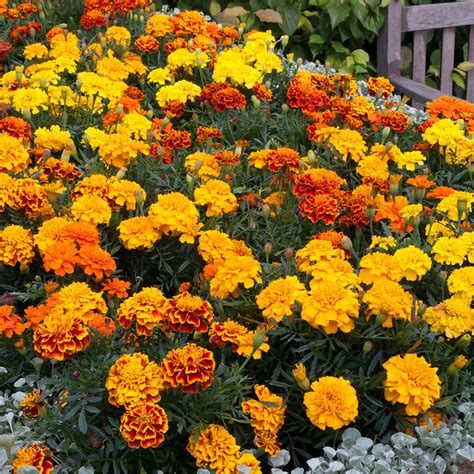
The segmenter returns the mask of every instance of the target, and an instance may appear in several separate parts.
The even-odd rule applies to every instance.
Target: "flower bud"
[[[261,105],[261,101],[255,96],[252,96],[251,101],[252,99],[253,104],[255,107],[259,107]]]
[[[289,37],[288,35],[284,35],[282,38],[281,45],[282,45],[282,49],[283,49],[287,46],[289,41]]]
[[[193,178],[188,172],[186,175],[186,183],[189,185],[193,183]]]
[[[289,108],[287,104],[285,102],[283,105],[282,103],[281,109],[282,113],[287,114],[289,110]]]
[[[348,236],[344,236],[341,240],[341,244],[344,250],[352,252],[354,250],[353,247],[352,241],[351,240]]]
[[[363,346],[363,352],[365,353],[369,353],[373,348],[373,343],[370,341],[366,341]]]
[[[296,63],[298,67],[302,66],[303,62],[303,59],[302,58],[298,58],[296,61]]]
[[[294,379],[297,383],[300,389],[304,391],[309,391],[310,389],[310,384],[309,380],[307,376],[306,369],[304,365],[300,363],[296,364],[292,371],[292,374]]]
[[[248,224],[249,229],[254,230],[255,230],[257,226],[256,227],[256,223],[255,220],[251,217],[249,217],[247,226]]]
[[[295,253],[293,248],[289,248],[289,247],[285,249],[284,253],[284,257],[289,260],[294,258]]]
[[[447,372],[451,376],[455,375],[463,368],[468,364],[468,359],[463,355],[458,355],[450,366],[448,367]]]
[[[123,112],[124,111],[124,107],[123,104],[118,104],[117,108],[116,109],[116,113],[118,117],[119,118]]]
[[[440,335],[437,339],[436,341],[438,344],[442,344],[446,342],[446,338],[444,336]]]
[[[203,161],[201,160],[197,160],[194,167],[194,171],[197,173],[201,168],[203,164]]]
[[[253,350],[256,351],[264,342],[266,338],[266,334],[263,332],[258,328],[257,328],[253,336]]]
[[[271,253],[273,249],[273,246],[271,242],[268,242],[264,244],[264,251],[267,256],[269,256]]]
[[[391,130],[389,127],[384,127],[382,133],[383,140],[385,140],[389,137]]]
[[[472,338],[470,334],[466,334],[460,338],[457,342],[456,345],[461,348],[461,349],[466,350],[469,348],[471,341]]]
[[[134,193],[135,198],[137,205],[141,207],[143,205],[145,198],[144,192],[141,190],[136,190]]]
[[[270,206],[268,204],[264,204],[261,209],[261,212],[264,217],[267,218],[270,216],[271,212]]]
[[[122,180],[127,171],[127,168],[123,167],[119,169],[116,174],[116,178],[120,180],[121,178]]]
[[[458,216],[459,220],[461,220],[464,213],[466,213],[466,218],[467,218],[469,207],[468,209],[468,204],[466,200],[458,200],[457,203]]]

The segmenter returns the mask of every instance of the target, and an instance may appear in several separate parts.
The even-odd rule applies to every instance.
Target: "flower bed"
[[[395,430],[410,432],[418,425],[437,426],[456,413],[459,402],[473,387],[468,361],[474,317],[472,308],[474,243],[471,223],[474,105],[445,97],[429,104],[426,115],[415,111],[396,98],[389,80],[379,77],[358,84],[351,76],[308,65],[302,68],[270,33],[217,26],[198,12],[157,11],[147,1],[85,1],[78,32],[56,24],[45,2],[0,7],[13,47],[6,57],[0,87],[0,285],[1,388],[7,398],[21,389],[3,419],[0,458],[17,472],[31,464],[42,473],[69,472],[188,472],[207,467],[219,473],[263,472],[284,447],[291,455],[290,469],[306,465],[325,445],[337,445],[348,426],[377,441]]]

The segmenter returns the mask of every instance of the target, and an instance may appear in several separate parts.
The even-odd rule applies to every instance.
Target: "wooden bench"
[[[468,53],[468,61],[474,62],[474,4],[473,0],[457,3],[445,3],[402,7],[400,0],[391,0],[386,10],[384,26],[378,38],[377,51],[377,73],[382,76],[388,77],[398,91],[410,97],[415,107],[423,108],[426,102],[433,100],[443,95],[451,96],[453,92],[453,84],[452,75],[455,64],[455,28],[461,26],[470,26]],[[425,85],[426,67],[426,30],[442,29],[440,90]],[[401,37],[404,32],[413,33],[413,67],[411,79],[401,76]],[[466,83],[466,99],[474,103],[474,70],[467,72]]]

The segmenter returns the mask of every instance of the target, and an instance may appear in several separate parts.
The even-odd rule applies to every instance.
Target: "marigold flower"
[[[11,171],[14,173],[18,173],[24,170],[30,162],[30,156],[24,147],[20,139],[3,132],[0,132],[0,172],[7,172]]]
[[[77,263],[87,275],[94,276],[96,280],[100,280],[104,278],[104,275],[108,276],[116,270],[116,263],[109,253],[97,245],[82,245],[79,250],[76,261]]]
[[[262,358],[263,353],[267,353],[270,348],[269,344],[267,343],[268,339],[263,333],[256,334],[261,331],[256,331],[248,331],[243,334],[239,335],[235,352],[247,358],[252,354],[252,358],[255,360],[258,360]],[[262,342],[261,338],[259,342],[259,340],[260,336],[263,340]]]
[[[213,320],[213,312],[211,304],[198,296],[194,296],[185,291],[169,301],[169,307],[165,315],[170,331],[179,331],[187,333],[191,333],[195,331],[198,333],[206,332]]]
[[[42,394],[42,390],[34,390],[24,396],[19,405],[24,415],[30,418],[38,418],[40,409],[46,406],[46,404],[44,401],[40,401]]]
[[[61,361],[72,357],[78,352],[87,348],[90,342],[90,336],[88,328],[83,319],[72,312],[59,307],[53,307],[46,315],[41,323],[36,326],[33,337],[33,346],[39,357],[49,359],[55,359]]]
[[[299,203],[299,210],[301,215],[308,218],[312,222],[315,224],[322,220],[326,225],[333,225],[340,214],[341,210],[338,205],[338,201],[333,197],[329,195],[322,194],[320,195],[307,195],[302,198]]]
[[[252,288],[257,283],[262,283],[260,263],[251,256],[236,256],[233,258],[226,259],[219,267],[215,275],[210,284],[210,292],[213,297],[222,299],[227,298],[230,294],[235,297],[239,291],[239,285],[243,285],[247,289]]]
[[[36,129],[35,134],[35,142],[36,146],[48,149],[52,151],[60,151],[67,147],[73,146],[73,142],[70,134],[67,130],[63,130],[57,125],[53,125],[48,129],[47,127],[43,127]]]
[[[134,46],[136,50],[149,54],[153,53],[155,51],[159,48],[159,42],[153,36],[149,35],[140,35],[134,42]]]
[[[108,337],[112,336],[115,331],[116,327],[116,323],[112,319],[99,314],[97,314],[94,319],[89,322],[89,328],[95,331],[100,334],[104,337]],[[94,333],[94,331],[91,332]]]
[[[13,468],[13,474],[17,474],[20,469],[24,467],[30,467],[32,466],[38,470],[40,474],[52,474],[54,467],[53,462],[53,457],[48,448],[39,444],[41,443],[35,443],[35,444],[19,450],[16,454],[11,464]]]
[[[392,247],[396,247],[397,243],[395,239],[391,236],[387,237],[373,236],[371,240],[370,248],[375,248],[377,247],[384,250],[388,250]]]
[[[371,96],[377,96],[379,93],[381,97],[388,98],[394,91],[394,87],[387,78],[379,76],[380,77],[369,77],[367,84],[367,88]]]
[[[89,196],[85,195],[76,199],[71,207],[71,212],[75,220],[89,222],[95,224],[108,224],[110,220],[112,213],[107,201],[97,196]]]
[[[204,261],[209,262],[216,262],[224,260],[234,255],[235,253],[234,243],[227,234],[217,230],[210,230],[200,232],[198,250]]]
[[[161,238],[161,234],[153,218],[148,216],[138,216],[123,220],[118,227],[120,233],[119,238],[125,248],[130,249],[143,249],[152,248],[157,241]]]
[[[464,130],[459,122],[455,122],[449,119],[441,119],[426,129],[426,130],[423,134],[423,140],[424,140],[432,145],[438,145],[441,147],[445,147],[454,144],[458,141],[464,139]]]
[[[105,134],[99,146],[99,156],[106,164],[118,168],[127,168],[130,164],[132,160],[137,158],[139,154],[148,155],[149,151],[149,145],[145,142],[131,138],[131,137],[123,133]]]
[[[12,97],[13,107],[19,112],[23,114],[28,112],[34,115],[40,112],[48,109],[48,95],[41,88],[20,88],[15,90]]]
[[[465,213],[468,215],[470,214],[474,205],[474,193],[459,191],[455,191],[448,196],[441,199],[436,207],[436,211],[444,214],[452,221],[456,222],[460,219],[462,219]],[[459,212],[461,208],[463,212]]]
[[[165,14],[158,14],[150,17],[147,23],[146,30],[145,28],[146,33],[155,37],[162,37],[170,35],[174,30],[173,24],[171,20],[171,17]]]
[[[349,155],[354,161],[358,162],[367,151],[367,146],[360,133],[354,130],[344,129],[341,130],[337,129],[337,132],[331,134],[329,138],[329,142],[336,150],[340,154],[342,159],[346,161]]]
[[[0,264],[11,266],[15,266],[18,262],[21,265],[28,265],[34,257],[34,242],[32,233],[28,230],[18,225],[10,225],[1,230],[0,231]]]
[[[123,405],[127,408],[135,404],[148,403],[155,403],[159,402],[161,398],[160,391],[164,386],[162,368],[154,362],[149,360],[147,355],[140,353],[133,354],[125,354],[118,359],[111,367],[105,383],[109,396],[109,403],[118,407]]]
[[[413,178],[411,178],[407,179],[406,183],[409,185],[414,187],[418,189],[428,189],[434,185],[437,184],[433,181],[429,180],[427,176],[425,175],[418,175]]]
[[[310,383],[308,378],[307,375],[305,366],[301,363],[297,363],[294,367],[292,371],[292,375],[295,380],[300,388],[305,391],[309,391],[310,389]]]
[[[164,435],[169,429],[167,416],[164,410],[159,405],[151,403],[145,403],[131,406],[121,417],[120,432],[123,438],[127,443],[130,448],[135,449],[141,448],[145,449],[152,448],[157,448],[164,440]]]
[[[373,252],[363,256],[360,261],[360,268],[359,277],[362,282],[363,283],[368,285],[377,282],[385,280],[400,281],[403,275],[402,269],[400,265],[400,261],[388,254],[381,252]]]
[[[53,271],[56,275],[64,277],[67,274],[73,273],[75,270],[75,266],[77,262],[77,249],[74,243],[69,241],[55,243],[51,246],[45,249],[42,256],[43,260],[43,264],[46,271]]]
[[[198,176],[205,181],[220,175],[220,171],[219,164],[216,159],[215,156],[207,153],[200,152],[196,152],[189,155],[185,158],[185,167],[188,172],[193,174],[197,172]]]
[[[311,384],[311,391],[304,393],[304,403],[307,415],[311,422],[320,429],[324,430],[328,427],[334,429],[338,429],[349,424],[354,421],[358,414],[358,403],[356,391],[348,380],[341,377],[335,377],[328,376],[320,378]]]
[[[474,334],[474,309],[471,308],[471,299],[466,299],[461,296],[456,295],[445,300],[433,307],[429,307],[423,315],[423,318],[430,326],[431,331],[444,333],[448,339],[456,338],[469,333]]]
[[[137,334],[141,336],[150,336],[154,328],[159,327],[166,322],[165,314],[168,307],[167,299],[159,289],[154,287],[147,287],[122,302],[117,312],[117,316],[119,324],[128,329],[135,322]]]
[[[393,327],[393,319],[397,319],[409,321],[411,317],[412,305],[412,295],[403,289],[401,285],[389,279],[382,279],[374,283],[372,287],[363,295],[363,301],[367,306],[366,314],[367,318],[374,316],[382,320],[382,327],[389,328]]]
[[[466,244],[461,238],[451,237],[444,237],[444,236],[437,239],[432,248],[432,253],[436,262],[448,265],[462,265],[468,251],[468,248]]]
[[[187,447],[188,452],[196,459],[196,465],[200,467],[209,467],[216,470],[219,474],[224,474],[230,463],[238,459],[240,448],[237,444],[236,440],[224,427],[210,423],[206,428],[199,431],[199,435],[197,438],[195,431],[190,435]]]
[[[61,234],[65,240],[69,240],[75,242],[78,246],[87,245],[98,245],[100,240],[98,230],[96,226],[90,223],[84,222],[68,222],[61,229]]]
[[[413,281],[421,279],[431,268],[432,262],[429,256],[425,254],[422,250],[412,245],[397,250],[394,255],[394,259],[396,260],[404,278],[409,281]]]
[[[405,412],[410,416],[415,416],[428,410],[440,396],[441,388],[441,382],[437,374],[438,369],[433,367],[427,362],[423,356],[418,356],[415,354],[407,354],[402,357],[399,355],[392,357],[382,365],[387,372],[387,377],[384,382],[386,400],[393,404],[398,403],[406,405]]]
[[[228,344],[231,344],[232,350],[236,351],[242,336],[246,335],[249,331],[246,327],[235,321],[229,319],[222,322],[213,322],[208,333],[210,342],[217,345],[218,347],[223,348]]]
[[[14,334],[21,335],[24,331],[31,324],[27,323],[22,323],[22,319],[17,315],[13,313],[14,306],[8,305],[0,305],[0,335],[4,334],[7,338],[11,339]]]
[[[128,297],[128,291],[130,290],[131,286],[130,282],[125,281],[118,278],[111,278],[113,279],[108,279],[102,283],[102,289],[106,292],[109,299],[116,298],[120,299],[124,299]]]
[[[454,270],[449,276],[447,281],[449,292],[457,297],[458,296],[466,300],[474,298],[474,266],[467,266]]]
[[[183,347],[169,351],[162,363],[163,372],[165,381],[175,388],[181,386],[183,392],[197,393],[199,385],[202,390],[206,390],[212,383],[214,378],[215,362],[214,357],[212,352],[193,343],[188,343]]]
[[[338,282],[322,281],[311,285],[311,290],[303,302],[303,306],[301,314],[301,318],[306,321],[315,328],[322,328],[326,334],[334,334],[339,330],[345,333],[350,332],[355,326],[352,318],[357,318],[359,313],[359,306],[358,295],[353,290],[347,289]]]
[[[197,205],[207,206],[206,215],[208,217],[218,217],[228,213],[234,212],[238,207],[237,200],[230,187],[226,182],[219,180],[211,179],[199,188],[195,189],[194,194],[195,201]]]
[[[4,133],[13,137],[21,140],[26,141],[31,137],[31,127],[29,123],[23,119],[12,116],[8,116],[0,119],[0,133]]]
[[[257,295],[256,299],[257,305],[262,312],[263,316],[268,319],[280,322],[284,316],[291,316],[293,313],[292,307],[297,301],[302,302],[306,296],[306,289],[296,276],[289,276],[284,278],[280,278],[271,282],[268,286]]]

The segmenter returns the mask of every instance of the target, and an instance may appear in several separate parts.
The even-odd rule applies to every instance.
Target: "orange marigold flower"
[[[150,54],[157,50],[159,46],[159,42],[153,36],[149,35],[140,35],[134,42],[135,49],[139,50],[138,51]]]
[[[9,339],[13,337],[13,334],[21,335],[27,327],[29,327],[30,323],[26,323],[24,324],[19,316],[13,313],[14,306],[9,305],[0,305],[0,335],[4,334]]]
[[[162,362],[162,366],[165,380],[173,387],[182,387],[183,392],[197,393],[199,384],[202,390],[206,390],[213,382],[215,366],[215,360],[212,352],[193,343],[188,343],[182,348],[175,349],[170,351]]]
[[[39,357],[47,359],[55,359],[61,361],[72,357],[78,352],[87,348],[90,342],[90,336],[88,328],[83,319],[72,312],[56,307],[51,309],[40,324],[35,328],[33,338],[33,346]]]
[[[87,222],[68,222],[62,229],[61,233],[64,240],[69,240],[74,242],[80,246],[85,245],[98,245],[100,240],[99,233],[97,228],[94,224]]]
[[[145,449],[152,448],[157,448],[164,440],[164,435],[168,430],[169,426],[167,417],[165,411],[159,405],[151,403],[145,403],[131,406],[121,417],[120,432],[123,438],[127,443],[130,448],[136,449],[141,448]]]
[[[393,130],[401,133],[405,131],[408,126],[409,122],[407,117],[403,112],[395,111],[391,111],[384,114],[380,117],[380,122],[383,127],[388,127]]]
[[[346,180],[339,177],[336,172],[323,168],[319,168],[315,169],[311,169],[297,176],[296,177],[294,183],[294,192],[297,197],[302,197],[305,195],[326,194],[333,195],[338,192],[343,185],[347,184]]]
[[[109,397],[109,403],[118,407],[123,405],[127,408],[132,405],[144,403],[155,403],[159,402],[161,398],[160,391],[164,386],[162,369],[159,365],[149,359],[147,355],[140,353],[124,354],[111,366],[105,385],[108,391]]]
[[[210,423],[206,428],[199,431],[199,437],[195,432],[191,433],[187,447],[188,452],[196,459],[196,465],[200,467],[210,467],[220,474],[223,474],[230,463],[238,459],[240,448],[235,439],[224,427]]]
[[[97,9],[94,9],[87,11],[82,15],[80,20],[81,26],[87,30],[91,29],[95,27],[102,27],[107,25],[107,21],[105,17],[104,13]]]
[[[128,297],[128,291],[130,290],[131,286],[130,282],[125,281],[118,278],[111,278],[113,279],[108,279],[102,283],[102,289],[106,292],[109,299],[116,298],[120,299],[124,299]]]
[[[219,151],[214,155],[217,162],[222,165],[233,166],[231,165],[236,165],[240,164],[240,157],[234,151],[230,150],[222,150],[224,151]]]
[[[162,326],[167,321],[165,316],[168,306],[168,302],[162,292],[157,288],[151,287],[147,287],[136,293],[131,297],[122,302],[117,312],[118,322],[124,327],[128,329],[135,322],[137,334],[141,336],[150,336],[154,328]]]
[[[112,336],[116,328],[116,325],[113,319],[104,316],[99,314],[97,314],[94,319],[89,322],[89,328],[94,329],[104,337],[108,337]]]
[[[176,130],[172,129],[167,132],[163,134],[161,138],[161,142],[162,146],[170,150],[187,148],[191,146],[191,135],[189,132],[182,130]]]
[[[440,200],[451,195],[451,194],[455,193],[455,189],[451,188],[452,187],[440,186],[435,187],[435,188],[428,192],[427,197],[429,197],[435,199],[440,199]]]
[[[167,323],[171,331],[179,331],[187,333],[191,333],[195,331],[199,333],[206,332],[213,319],[213,312],[211,304],[198,296],[193,296],[186,291],[169,300],[169,308],[166,313]]]
[[[13,474],[17,474],[20,469],[24,467],[31,466],[35,467],[39,472],[41,474],[52,474],[54,467],[52,462],[54,457],[50,453],[47,447],[41,446],[38,442],[26,448],[20,449],[16,454],[11,464],[13,468]]]
[[[87,275],[94,276],[96,280],[100,280],[104,278],[104,275],[108,276],[116,270],[116,263],[109,253],[97,245],[83,245],[79,250],[76,262],[83,270]]]
[[[8,116],[0,119],[0,133],[4,133],[18,139],[25,141],[31,138],[32,134],[30,124],[23,119],[11,116]]]
[[[45,249],[43,253],[43,264],[46,271],[54,271],[55,274],[59,276],[64,276],[74,272],[77,261],[77,249],[74,243],[70,241],[64,241],[62,242],[58,242]]]
[[[112,212],[106,200],[96,195],[89,196],[85,195],[76,199],[71,208],[71,212],[74,218],[79,221],[88,222],[95,224],[107,224],[110,220]]]
[[[437,183],[428,179],[428,176],[424,175],[418,175],[413,178],[410,178],[406,180],[407,184],[414,187],[418,189],[428,189]]]
[[[246,101],[245,96],[241,93],[234,87],[227,87],[219,90],[213,93],[210,102],[214,106],[215,110],[221,112],[227,109],[235,109],[237,108],[244,109],[246,105]]]
[[[42,394],[42,390],[33,390],[33,391],[25,395],[23,399],[21,400],[19,405],[24,415],[30,418],[38,418],[40,409],[46,406],[46,404],[44,401],[40,401]]]
[[[234,351],[237,349],[241,337],[250,331],[244,326],[235,321],[229,319],[223,322],[213,322],[208,334],[210,342],[217,345],[218,347],[223,348],[229,343]]]
[[[0,231],[0,264],[11,266],[15,266],[18,262],[21,265],[28,265],[32,260],[34,256],[34,243],[33,236],[30,231],[18,225],[10,225],[1,230]]]
[[[375,222],[385,219],[389,219],[392,232],[403,234],[405,231],[405,222],[400,210],[408,204],[408,199],[404,196],[397,195],[394,203],[391,199],[380,203],[378,207],[374,218]],[[409,224],[406,228],[409,232],[412,228]]]
[[[299,171],[300,154],[296,151],[292,149],[288,148],[277,148],[276,150],[272,150],[269,155],[267,161],[267,165],[269,170],[276,173],[283,169],[290,171]]]
[[[199,144],[199,142],[204,142],[207,140],[218,139],[222,138],[222,132],[216,128],[204,126],[198,126],[196,133],[196,140]]]
[[[387,98],[394,92],[394,87],[387,78],[383,77],[370,77],[367,82],[367,88],[371,96],[376,96],[378,95],[382,97]]]
[[[307,195],[302,198],[299,203],[299,210],[301,215],[308,218],[311,222],[316,223],[322,220],[326,225],[330,225],[334,224],[341,211],[338,205],[338,201],[330,195],[319,194],[321,195]]]

